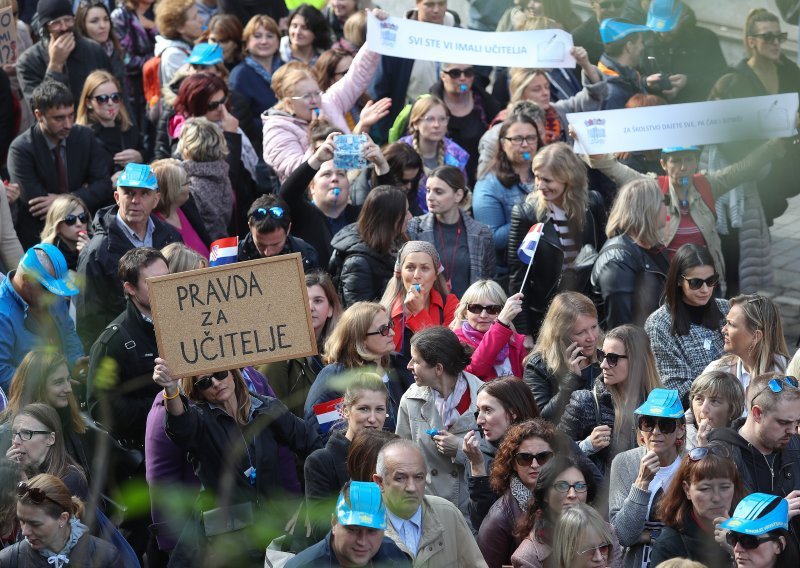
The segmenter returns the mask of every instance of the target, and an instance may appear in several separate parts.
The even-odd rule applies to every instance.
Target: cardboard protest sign
[[[796,132],[795,124],[798,108],[798,92],[767,96],[628,109],[567,114],[568,121],[577,134],[576,151],[593,154],[660,149],[667,147],[714,144],[745,140],[756,140],[794,136]]]
[[[291,254],[197,270],[147,279],[147,283],[160,356],[167,361],[174,377],[193,376],[219,371],[316,354],[316,341],[312,323],[300,253]]]
[[[16,25],[11,6],[0,11],[0,65],[10,64],[16,62],[16,44],[17,40]]]
[[[368,16],[367,43],[369,49],[380,54],[404,58],[460,64],[494,66],[501,62],[504,67],[543,68],[573,68],[577,64],[570,54],[573,43],[571,34],[559,29],[516,32],[484,32],[427,23],[414,20],[390,17],[382,22],[370,12]]]

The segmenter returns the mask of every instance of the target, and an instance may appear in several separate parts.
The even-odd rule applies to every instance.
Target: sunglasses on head
[[[250,214],[250,218],[251,218],[259,222],[269,216],[275,219],[281,219],[285,213],[281,207],[275,206],[268,208],[259,208],[254,211]]]
[[[681,275],[681,278],[686,281],[688,285],[691,290],[700,290],[704,283],[708,287],[713,289],[718,285],[719,281],[719,274],[714,274],[706,279],[696,278],[688,278],[685,276]]]
[[[771,379],[766,387],[762,388],[751,400],[751,407],[757,398],[768,389],[777,394],[783,391],[785,384],[792,388],[798,388],[798,380],[791,376],[787,376],[780,379]]]
[[[71,214],[66,216],[61,220],[68,226],[72,226],[76,224],[79,220],[82,224],[86,224],[88,221],[88,215],[84,212],[77,215]]]
[[[107,104],[109,101],[115,104],[119,103],[121,99],[120,93],[116,92],[109,94],[103,94],[91,97],[89,97],[96,101],[102,105]]]
[[[659,431],[663,434],[671,434],[675,432],[678,424],[676,419],[668,418],[663,418],[643,415],[638,417],[638,427],[640,431],[649,433],[654,431],[655,427],[658,426]]]
[[[464,69],[453,69],[441,71],[453,79],[461,78],[462,74],[465,78],[470,78],[474,77],[475,71],[473,67],[469,67]]]
[[[46,500],[49,500],[60,507],[64,507],[62,505],[47,495],[44,490],[37,488],[30,487],[26,482],[20,482],[17,486],[17,495],[19,499],[26,496],[35,504],[38,505],[42,503]]]
[[[689,451],[689,458],[693,461],[699,461],[711,454],[726,458],[730,458],[730,452],[726,446],[714,444],[715,445],[700,447],[696,447]]]
[[[485,311],[490,315],[498,315],[502,309],[502,306],[498,305],[483,305],[473,303],[475,304],[468,304],[467,311],[473,314],[478,315]]]
[[[228,377],[228,371],[219,371],[212,374],[203,376],[195,381],[194,386],[201,390],[205,390],[209,388],[213,385],[212,379],[216,379],[219,383]]]
[[[610,352],[605,352],[599,349],[597,351],[597,356],[598,362],[603,362],[601,361],[606,360],[610,368],[614,368],[618,363],[620,359],[626,359],[629,357],[627,355],[623,355]]]
[[[227,95],[221,99],[214,101],[209,101],[208,105],[208,109],[211,111],[215,110],[226,103],[228,96],[227,98]]]
[[[540,467],[545,465],[554,455],[554,452],[550,451],[544,451],[537,453],[519,452],[514,455],[514,460],[516,464],[522,467],[527,467],[531,466],[534,460],[535,460]]]
[[[371,332],[367,332],[366,335],[369,336],[380,335],[384,337],[388,337],[391,333],[392,327],[391,323],[385,324],[380,326],[377,331]]]
[[[733,548],[738,544],[745,550],[753,550],[759,547],[762,543],[778,539],[780,537],[769,535],[748,535],[730,531],[726,536],[727,543]]]

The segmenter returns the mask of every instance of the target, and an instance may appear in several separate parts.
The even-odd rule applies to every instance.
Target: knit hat
[[[437,268],[437,274],[441,274],[444,269],[441,263],[439,255],[434,245],[425,241],[407,241],[401,248],[398,253],[396,262],[394,268],[395,277],[400,277],[402,266],[406,257],[411,253],[420,252],[428,254],[432,259]]]
[[[72,16],[73,14],[71,4],[69,0],[39,0],[37,7],[37,11],[39,18],[39,22],[42,26],[46,26],[50,22],[64,16]]]

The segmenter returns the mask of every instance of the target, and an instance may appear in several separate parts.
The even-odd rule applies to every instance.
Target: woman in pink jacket
[[[492,280],[479,280],[471,285],[465,292],[456,310],[451,327],[461,342],[472,346],[474,350],[467,371],[486,381],[499,377],[511,375],[522,378],[525,357],[524,336],[513,329],[512,322],[522,309],[522,294],[516,294],[508,298],[500,286]]]
[[[272,79],[272,88],[279,101],[276,105],[262,114],[263,130],[263,156],[266,163],[273,167],[278,174],[281,182],[304,161],[309,147],[308,134],[308,124],[316,117],[324,119],[342,133],[351,133],[345,117],[365,91],[376,71],[381,55],[368,50],[365,44],[358,52],[344,77],[322,93],[311,68],[300,62],[287,63],[275,72]],[[391,99],[386,99],[367,106],[362,111],[359,124],[355,128],[356,133],[367,132],[371,126],[388,113],[391,105]],[[380,10],[373,10],[374,14],[380,19],[388,18],[388,14]]]

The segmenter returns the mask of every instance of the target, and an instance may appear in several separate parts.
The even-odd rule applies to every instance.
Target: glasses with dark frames
[[[558,481],[553,484],[553,488],[560,493],[568,493],[570,489],[574,489],[576,493],[583,493],[587,492],[588,488],[588,484],[584,482],[580,482],[573,484],[567,482],[562,480],[563,481]]]
[[[77,215],[71,214],[64,217],[62,220],[63,223],[68,226],[72,226],[76,224],[79,220],[82,224],[86,224],[88,221],[88,215],[84,212]]]
[[[597,359],[600,363],[604,360],[606,360],[610,368],[616,367],[620,359],[626,359],[629,357],[627,355],[623,355],[611,352],[605,352],[597,348]]]
[[[727,533],[726,538],[727,543],[733,548],[738,544],[745,550],[753,550],[757,548],[765,542],[776,540],[780,537],[776,535],[748,535],[732,531]]]
[[[221,99],[214,101],[209,101],[208,106],[208,110],[211,111],[218,109],[218,108],[226,103],[228,98],[227,95]]]
[[[750,37],[758,38],[762,40],[767,43],[771,43],[775,42],[782,43],[788,40],[788,32],[773,33],[775,32],[768,32],[760,34],[749,34]]]
[[[47,431],[40,431],[24,429],[20,429],[22,430],[12,432],[12,441],[17,437],[19,437],[21,441],[30,441],[34,435],[48,435],[53,432]]]
[[[371,332],[366,333],[367,336],[371,336],[380,335],[384,337],[388,337],[392,330],[392,324],[384,324],[379,327],[377,331]]]
[[[550,451],[544,451],[539,453],[519,452],[514,455],[514,460],[516,464],[522,467],[527,467],[531,466],[534,460],[535,460],[540,467],[543,466],[554,456],[554,452]]]
[[[98,103],[102,105],[108,104],[109,101],[115,104],[119,103],[121,99],[121,96],[119,92],[108,94],[103,94],[90,97]]]
[[[677,419],[657,417],[643,415],[638,417],[638,429],[643,432],[648,433],[653,432],[657,426],[661,434],[671,434],[675,432],[678,424]]]
[[[498,305],[483,305],[475,303],[467,305],[467,311],[471,313],[476,315],[480,315],[484,311],[490,315],[497,315],[502,311],[502,306]]]
[[[219,371],[209,375],[202,376],[194,382],[194,386],[200,390],[206,390],[213,385],[213,378],[220,382],[226,379],[228,375],[228,371]]]
[[[686,281],[688,285],[691,290],[697,290],[701,289],[704,283],[708,287],[713,289],[718,285],[719,281],[719,274],[714,274],[706,279],[696,278],[688,278],[681,274],[681,278]]]
[[[475,73],[474,68],[470,67],[463,69],[455,69],[445,70],[441,71],[453,79],[461,78],[459,77],[463,76],[466,78],[470,78],[474,77]]]

